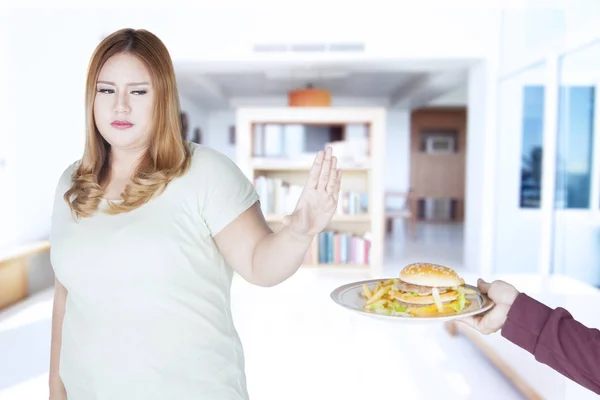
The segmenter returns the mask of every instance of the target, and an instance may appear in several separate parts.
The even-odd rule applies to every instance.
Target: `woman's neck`
[[[111,149],[111,161],[110,165],[111,171],[111,177],[119,179],[130,178],[137,166],[138,162],[145,151],[127,151],[116,149]]]

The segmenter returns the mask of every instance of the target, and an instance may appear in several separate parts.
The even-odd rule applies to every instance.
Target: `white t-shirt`
[[[162,194],[133,212],[112,216],[102,213],[76,221],[63,200],[75,163],[62,174],[56,193],[51,232],[51,259],[57,278],[68,290],[62,337],[60,373],[70,400],[146,400],[247,399],[243,351],[230,311],[230,290],[233,272],[216,247],[212,237],[259,199],[252,184],[229,158],[214,150],[190,143],[193,155],[192,165],[183,177],[173,180]]]

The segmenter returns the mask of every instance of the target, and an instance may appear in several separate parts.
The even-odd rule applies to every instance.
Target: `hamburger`
[[[391,296],[410,314],[421,316],[445,314],[450,314],[462,311],[469,303],[465,296],[465,282],[453,269],[441,265],[429,263],[414,263],[408,265],[401,270],[395,286],[391,292]]]

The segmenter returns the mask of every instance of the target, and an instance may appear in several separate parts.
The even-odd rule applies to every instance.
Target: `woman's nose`
[[[121,94],[116,96],[115,112],[118,113],[126,113],[130,112],[130,106],[126,95],[125,94]]]

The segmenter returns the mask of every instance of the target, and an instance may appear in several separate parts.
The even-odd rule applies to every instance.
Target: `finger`
[[[478,288],[482,293],[486,293],[487,294],[490,288],[490,286],[491,284],[487,282],[480,278],[477,283]]]
[[[317,189],[320,190],[325,190],[326,186],[328,182],[331,171],[331,165],[332,151],[331,147],[327,147],[325,152],[325,156],[323,160],[320,175],[318,180]]]
[[[474,328],[476,326],[476,322],[474,318],[475,317],[468,317],[466,318],[458,319],[455,321],[463,323],[469,326]]]
[[[337,157],[333,156],[331,162],[331,166],[328,183],[327,184],[326,191],[331,194],[332,193],[336,190],[337,170]]]
[[[307,181],[306,186],[311,189],[316,189],[323,164],[325,153],[324,151],[319,151],[316,156],[310,171],[309,170],[309,175]]]
[[[338,202],[341,185],[342,172],[341,170],[337,170],[336,186],[336,190],[333,192],[333,196],[336,203],[337,204]]]
[[[467,325],[479,331],[480,329],[481,318],[483,318],[479,315],[477,316],[473,316],[461,319],[456,320],[462,322]]]

